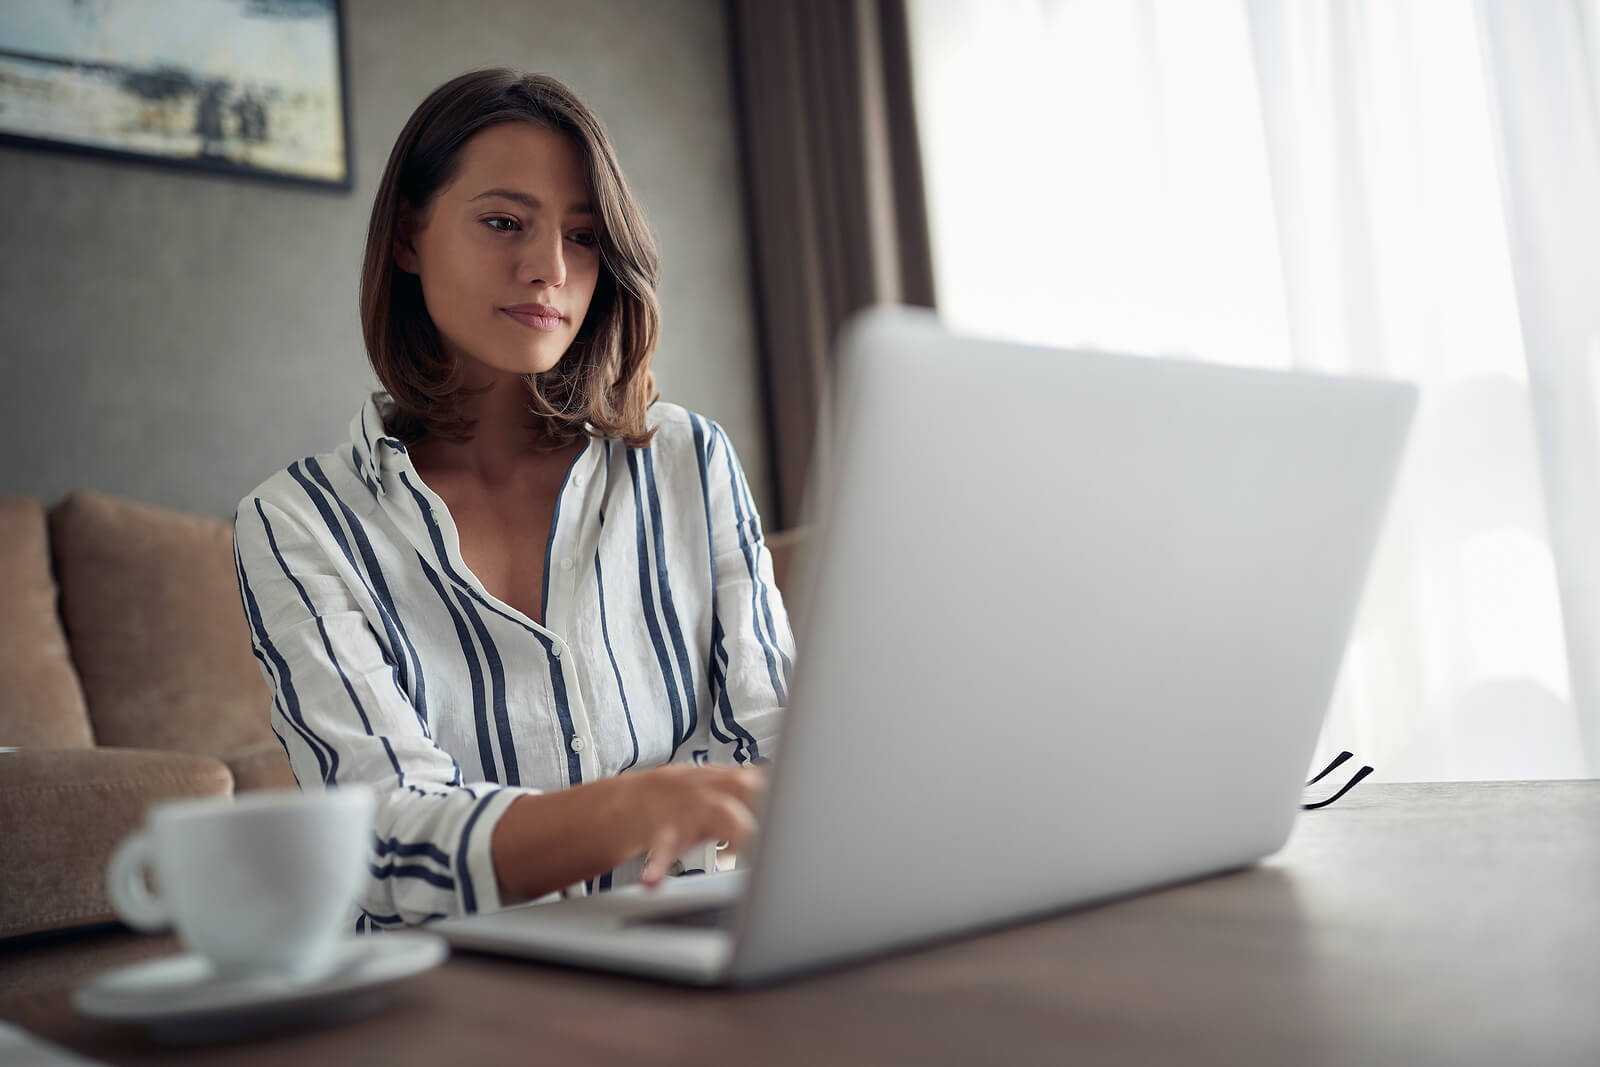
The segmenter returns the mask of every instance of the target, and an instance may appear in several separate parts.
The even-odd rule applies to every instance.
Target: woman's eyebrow
[[[521,203],[534,210],[540,210],[543,205],[541,200],[533,195],[515,190],[497,187],[483,192],[472,198],[470,202],[493,197],[508,199]],[[596,214],[592,205],[586,201],[577,201],[568,207],[567,214]]]

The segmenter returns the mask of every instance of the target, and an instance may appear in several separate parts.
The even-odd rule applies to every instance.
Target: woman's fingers
[[[658,885],[665,877],[678,852],[679,833],[675,825],[669,822],[659,828],[653,839],[641,875],[641,882],[650,888]]]
[[[742,851],[756,831],[757,824],[748,804],[730,796],[723,796],[718,804],[718,828],[713,830],[708,839],[728,843],[731,848]]]
[[[727,770],[731,778],[730,788],[750,809],[755,807],[765,791],[765,775],[761,768],[751,765],[747,765]]]
[[[640,879],[647,886],[656,886],[666,877],[679,852],[694,845],[714,841],[727,841],[735,849],[744,847],[754,835],[757,824],[752,810],[764,789],[764,777],[758,768],[663,768],[656,779],[660,791],[650,809],[655,826]]]

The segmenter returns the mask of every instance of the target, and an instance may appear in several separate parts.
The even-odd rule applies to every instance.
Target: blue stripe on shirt
[[[285,717],[297,731],[317,758],[320,776],[324,785],[336,784],[338,761],[337,751],[314,734],[305,723],[287,662],[267,635],[254,592],[241,568],[240,575],[250,623],[263,652],[271,661],[278,679],[278,690],[282,694]],[[265,518],[261,503],[258,499],[254,505],[264,524]]]
[[[248,603],[251,595],[244,573],[244,569],[236,541],[233,548],[236,578],[242,605],[247,614],[247,626],[250,630],[250,649],[273,693],[273,707],[281,712],[282,704],[278,697],[276,676],[273,667],[258,645],[256,628],[250,623]],[[293,770],[293,761],[284,738],[273,723],[273,732],[291,765],[297,785],[301,784],[298,773]],[[236,511],[234,522],[236,528],[238,515]]]
[[[647,627],[660,669],[672,717],[672,737],[674,750],[684,736],[684,718],[677,678],[668,654],[655,608],[655,599],[652,589],[653,576],[650,566],[639,467],[635,449],[630,448],[627,453],[636,517],[636,549],[641,598]]]
[[[566,753],[568,783],[573,786],[582,784],[584,780],[580,756],[572,747],[571,742],[575,732],[572,726],[565,676],[559,658],[551,654],[547,660],[553,698],[562,727]],[[547,655],[551,647],[547,644]]]
[[[388,640],[386,659],[393,675],[396,688],[413,708],[425,734],[430,736],[425,714],[412,700],[407,685],[406,649],[402,631],[398,629],[392,601],[385,585],[381,597],[377,587],[383,583],[382,573],[359,521],[339,499],[314,459],[301,461],[326,491],[346,512],[353,533],[360,543],[365,567],[357,563],[355,555],[337,517],[315,485],[300,470],[301,462],[290,466],[288,472],[301,488],[322,518],[325,528],[338,546],[351,568],[358,576],[369,597],[376,606]]]
[[[421,857],[431,859],[443,866],[448,871],[450,867],[450,857],[435,845],[429,842],[420,842],[404,843],[393,837],[384,840],[374,832],[372,850],[380,858],[391,854],[410,858]]]
[[[307,459],[306,466],[316,482],[339,507],[354,537],[365,568],[356,568],[347,545],[340,536],[336,525],[330,523],[329,527],[351,565],[361,576],[373,600],[378,606],[392,650],[398,647],[402,655],[395,665],[401,690],[416,709],[425,736],[431,737],[428,721],[425,677],[414,645],[409,638],[391,592],[363,524],[332,487],[331,483],[314,459]],[[408,673],[407,664],[408,659],[412,669]]]
[[[714,707],[709,723],[720,742],[734,744],[734,734],[739,738],[733,752],[734,761],[742,763],[758,754],[756,740],[737,721],[726,692],[726,676],[721,660],[726,657],[724,628],[721,623],[717,589],[716,548],[711,506],[709,470],[710,454],[716,439],[705,434],[700,416],[690,413],[689,418],[692,425],[705,520],[711,580],[712,624],[709,675]],[[724,731],[717,728],[717,709],[722,712]]]
[[[756,583],[760,592],[761,615],[773,648],[776,652],[782,665],[785,688],[792,674],[792,664],[778,639],[777,630],[770,604],[769,584],[756,577]],[[755,537],[755,552],[758,559],[763,541],[759,516],[747,481],[738,467],[734,465],[733,470],[735,485],[742,499],[744,512],[749,516],[748,522]],[[786,697],[780,695],[780,703],[786,703]]]
[[[391,878],[407,878],[421,881],[445,890],[454,891],[456,887],[455,879],[430,868],[415,864],[399,865],[391,861],[382,866],[368,863],[368,871],[372,877],[379,880],[385,880]]]
[[[376,927],[385,926],[408,925],[406,921],[402,916],[395,914],[374,914],[362,908],[358,923],[358,932],[362,932],[360,925],[363,921],[371,925],[368,932],[376,932]],[[447,917],[442,913],[431,913],[415,920],[415,923],[424,923]]]
[[[736,723],[726,685],[724,683],[717,693],[717,706],[722,712],[725,721],[734,724],[740,735],[741,743],[734,748],[733,757],[736,763],[755,762],[762,762],[758,742],[749,733]],[[725,678],[729,657],[724,642],[720,623],[717,623],[714,645],[714,653],[717,658],[716,666],[720,677]]]
[[[468,670],[472,701],[471,705],[482,775],[489,781],[498,781],[498,772],[494,758],[485,709],[483,674],[477,651],[467,627],[436,572],[418,552],[418,560],[428,581],[447,610],[453,623],[463,658]]]
[[[333,648],[323,615],[319,613],[298,578],[292,573],[283,556],[269,520],[265,516],[261,502],[257,499],[256,506],[271,551],[284,575],[295,589],[309,616],[314,619],[326,654],[361,722],[363,729],[369,737],[375,735],[370,720]],[[383,746],[400,787],[406,787],[405,776],[386,738],[383,738]]]
[[[747,535],[747,521],[740,487],[740,481],[730,445],[723,442],[728,474],[741,546],[751,583],[751,608],[753,629],[765,658],[776,701],[781,705],[787,703],[786,689],[780,675],[774,647],[762,625],[762,616],[759,601],[759,592],[763,586],[758,564],[759,549],[751,543]],[[716,436],[723,437],[719,428]]]
[[[467,855],[472,831],[484,810],[495,797],[492,792],[479,800],[466,820],[460,835],[457,851],[455,868],[460,872],[460,884],[459,889],[465,914],[474,914],[477,910],[477,899],[467,860]]]
[[[506,681],[503,664],[494,641],[471,601],[456,589],[456,597],[477,637],[488,667],[491,703],[503,774],[498,780],[503,784],[515,786],[521,783],[505,698]]]
[[[595,554],[595,575],[599,617],[603,642],[612,669],[630,738],[632,753],[627,763],[618,772],[625,771],[637,764],[640,753],[638,738],[628,701],[621,670],[611,643],[605,600],[603,575],[599,548]],[[603,503],[598,510],[598,525],[603,532],[605,524],[605,509]],[[611,442],[605,441],[605,463],[608,473],[610,468]]]
[[[621,671],[612,648],[606,614],[603,576],[598,549],[595,556],[595,571],[600,621],[603,641],[616,683],[619,697],[622,705],[632,745],[632,751],[629,761],[618,771],[625,771],[636,765],[639,757],[639,744],[627,698]]]
[[[680,672],[687,705],[687,720],[682,734],[675,741],[680,744],[692,735],[698,723],[698,702],[690,658],[685,645],[674,602],[666,560],[662,512],[656,482],[651,448],[641,450],[649,506],[657,585],[661,594],[661,605]]]
[[[725,635],[719,619],[714,616],[712,627],[712,650],[710,668],[713,713],[708,720],[712,735],[717,741],[732,746],[732,757],[736,763],[744,763],[755,753],[756,741],[737,720],[727,692]],[[732,732],[723,729],[718,722],[718,711],[722,721]]]

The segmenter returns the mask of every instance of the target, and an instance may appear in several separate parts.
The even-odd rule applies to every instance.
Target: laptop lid
[[[928,314],[892,308],[857,318],[840,338],[834,468],[798,591],[796,675],[731,968],[733,981],[755,981],[1240,866],[1278,849],[1288,837],[1416,400],[1412,385],[1040,348],[950,335]]]

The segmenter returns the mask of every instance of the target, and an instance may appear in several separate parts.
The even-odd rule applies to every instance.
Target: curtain
[[[1390,780],[1584,776],[1589,770],[1581,729],[1598,707],[1586,670],[1568,670],[1585,653],[1569,584],[1586,582],[1577,545],[1587,533],[1544,492],[1555,476],[1581,483],[1594,444],[1554,425],[1539,354],[1532,352],[1521,260],[1515,277],[1496,165],[1496,132],[1479,15],[1471,6],[1411,0],[1213,0],[927,0],[910,8],[918,110],[941,311],[953,327],[1033,341],[1246,364],[1411,379],[1423,389],[1417,424],[1317,755],[1349,747]]]
[[[813,451],[829,441],[829,352],[838,327],[856,310],[876,302],[933,306],[933,278],[912,95],[904,0],[730,0],[729,10],[766,395],[771,432],[776,514],[767,517],[768,526],[781,529],[799,522]]]
[[[1575,0],[1515,5],[1480,0],[1478,9],[1484,40],[1506,218],[1544,474],[1574,688],[1588,714],[1581,720],[1589,770],[1600,774],[1600,551],[1600,423],[1595,406],[1600,397],[1600,127],[1595,60],[1600,39],[1600,5]]]

